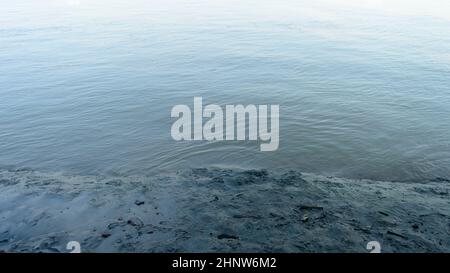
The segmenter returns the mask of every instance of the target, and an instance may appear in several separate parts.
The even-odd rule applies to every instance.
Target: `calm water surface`
[[[277,169],[282,168],[348,177],[393,180],[410,180],[450,176],[450,19],[424,14],[401,14],[382,10],[309,1],[146,1],[104,0],[82,1],[19,0],[2,3],[0,22],[0,166],[29,167],[42,170],[88,173],[115,171],[127,173],[170,172],[184,168],[216,166]],[[192,104],[194,96],[203,96],[204,104],[280,104],[280,148],[275,152],[260,152],[258,142],[173,142],[170,133],[170,110],[176,104]]]

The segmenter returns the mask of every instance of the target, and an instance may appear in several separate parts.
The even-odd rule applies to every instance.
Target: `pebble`
[[[127,224],[134,226],[139,228],[144,226],[144,224],[141,219],[140,219],[136,217],[134,217],[130,218],[127,222]]]
[[[137,206],[141,206],[142,205],[146,203],[144,201],[136,200],[135,203]]]

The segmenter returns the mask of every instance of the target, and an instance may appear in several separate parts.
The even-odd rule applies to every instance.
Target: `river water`
[[[28,1],[18,0],[2,3],[0,22],[0,166],[27,167],[40,170],[82,173],[116,172],[125,173],[164,173],[192,167],[223,167],[289,169],[343,177],[388,180],[417,180],[450,176],[450,7],[443,1],[436,1],[432,7],[422,1],[394,1],[389,5],[384,1],[305,1],[245,0],[241,1],[201,0],[136,1],[114,0]],[[260,152],[258,143],[245,141],[219,142],[192,141],[175,142],[170,135],[172,107],[177,104],[192,105],[194,96],[202,96],[205,104],[280,104],[280,146],[276,152]]]

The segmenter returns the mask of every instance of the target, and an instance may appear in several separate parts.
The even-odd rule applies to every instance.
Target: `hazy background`
[[[290,169],[355,178],[361,177],[388,180],[411,180],[450,176],[450,3],[446,1],[296,1],[257,0],[224,1],[204,0],[175,1],[111,0],[11,1],[1,0],[0,23],[0,166],[30,167],[36,169],[80,173],[114,172],[131,173],[163,173],[190,167],[224,166],[249,168]],[[170,135],[170,110],[176,104],[192,104],[194,96],[203,96],[205,104],[280,104],[280,149],[275,152],[260,152],[258,142],[174,142]]]

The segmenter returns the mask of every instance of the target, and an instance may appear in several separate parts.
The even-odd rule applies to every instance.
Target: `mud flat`
[[[160,176],[126,176],[117,175],[75,176],[58,173],[46,173],[30,170],[0,169],[0,252],[70,252],[66,248],[68,241],[79,241],[82,252],[304,252],[367,252],[366,245],[369,241],[379,241],[383,252],[450,252],[450,181],[444,178],[418,183],[408,183],[362,180],[353,180],[302,173],[298,171],[273,172],[264,170],[237,170],[212,168],[181,171],[175,174]]]

